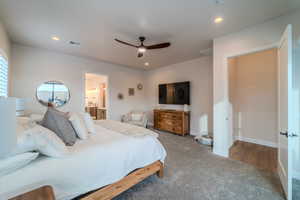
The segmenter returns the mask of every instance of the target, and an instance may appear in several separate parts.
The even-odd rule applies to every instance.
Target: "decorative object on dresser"
[[[188,112],[177,110],[176,110],[154,109],[154,128],[159,130],[171,132],[183,136],[189,134],[190,128],[190,112]]]
[[[45,186],[41,187],[32,191],[26,193],[10,199],[11,200],[55,200],[55,198],[53,190],[51,186]]]
[[[185,104],[184,105],[183,111],[184,110],[186,112],[190,111],[189,110],[189,105]]]

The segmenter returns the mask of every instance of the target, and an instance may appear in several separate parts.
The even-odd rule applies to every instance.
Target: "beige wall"
[[[232,109],[233,126],[232,130],[235,139],[250,141],[271,145],[277,145],[277,65],[277,48],[241,56],[229,59],[229,98]]]
[[[190,94],[191,104],[190,108],[191,114],[191,134],[195,135],[204,134],[212,134],[212,112],[213,114],[212,107],[213,95],[212,97],[213,87],[212,83],[213,81],[213,76],[212,57],[208,56],[192,60],[148,71],[145,73],[146,81],[146,97],[147,101],[145,103],[148,107],[150,115],[150,121],[153,121],[152,113],[153,108],[157,106],[168,109],[178,109],[182,110],[184,106],[178,105],[158,105],[158,85],[164,83],[168,83],[186,81],[190,81]]]

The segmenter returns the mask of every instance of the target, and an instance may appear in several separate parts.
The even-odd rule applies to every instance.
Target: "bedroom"
[[[8,62],[8,85],[7,96],[19,98],[24,101],[24,115],[37,114],[44,114],[47,109],[36,98],[36,90],[42,84],[48,81],[59,81],[69,89],[70,97],[68,103],[58,109],[63,112],[83,112],[85,107],[85,73],[92,73],[107,76],[107,103],[109,107],[106,119],[120,121],[122,116],[135,110],[147,112],[147,127],[152,128],[155,124],[153,110],[158,108],[163,110],[177,110],[182,111],[184,106],[159,104],[158,99],[158,84],[190,81],[190,103],[188,107],[190,118],[190,135],[183,137],[159,131],[158,139],[167,151],[164,178],[160,179],[152,176],[116,198],[123,199],[199,199],[200,195],[204,199],[283,199],[283,193],[278,191],[279,180],[278,176],[262,172],[250,165],[228,159],[229,149],[231,145],[229,123],[225,120],[228,116],[227,75],[225,60],[229,57],[241,55],[274,46],[278,43],[288,23],[293,26],[295,58],[295,67],[298,62],[300,26],[299,20],[300,14],[298,1],[265,0],[243,1],[237,3],[232,0],[218,1],[209,0],[186,3],[179,1],[160,2],[158,7],[151,2],[143,1],[134,1],[126,4],[112,1],[88,1],[84,3],[77,1],[41,1],[31,0],[22,2],[3,0],[0,4],[0,44],[1,54]],[[161,43],[171,43],[165,49],[147,50],[141,58],[137,57],[137,49],[117,42],[116,39],[135,45],[140,45],[139,36],[146,36],[145,46]],[[213,148],[195,142],[193,136],[212,135],[215,142]],[[294,178],[300,177],[299,151],[295,151]],[[57,199],[66,199],[63,193],[54,186],[54,192]],[[296,183],[294,187],[295,195],[299,194]],[[25,190],[9,197],[15,196],[35,188]],[[31,164],[17,171],[28,169]],[[300,72],[296,67],[293,74]],[[1,191],[1,195],[11,191]],[[295,150],[300,149],[297,143]],[[250,183],[253,178],[256,184]]]

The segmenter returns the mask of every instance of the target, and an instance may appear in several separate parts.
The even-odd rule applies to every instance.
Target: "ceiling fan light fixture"
[[[146,52],[146,48],[144,47],[139,47],[138,50],[139,53],[145,53]]]
[[[60,38],[56,36],[52,36],[51,39],[55,41],[59,41],[60,39]]]
[[[215,23],[217,24],[223,22],[224,19],[221,17],[216,17],[214,20]]]
[[[149,66],[149,62],[145,62],[144,64],[145,66]]]

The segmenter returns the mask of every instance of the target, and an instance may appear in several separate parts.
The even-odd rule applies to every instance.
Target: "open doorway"
[[[230,127],[230,132],[232,140],[232,145],[230,149],[229,156],[233,159],[239,160],[255,166],[260,169],[276,172],[277,168],[278,122],[277,116],[278,116],[278,80],[277,48],[270,49],[244,55],[228,58],[228,70],[230,111],[231,118]]]
[[[108,80],[107,76],[103,75],[94,74],[90,73],[86,73],[85,76],[85,108],[86,112],[90,113],[93,119],[98,120],[102,120],[107,118],[107,107],[108,109],[107,100],[108,100],[107,96],[107,92]]]

